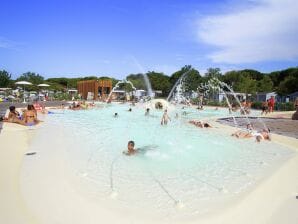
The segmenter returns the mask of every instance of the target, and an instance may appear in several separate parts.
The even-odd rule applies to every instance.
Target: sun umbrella
[[[51,85],[47,84],[43,83],[45,84],[40,84],[36,86],[40,87],[49,87]]]
[[[51,85],[45,84],[40,84],[36,86],[43,87],[49,87]]]
[[[32,85],[32,83],[25,81],[19,81],[14,84],[19,85],[23,85],[24,87],[24,93],[23,96],[24,94],[24,99],[23,103],[26,103],[25,96],[25,85]]]

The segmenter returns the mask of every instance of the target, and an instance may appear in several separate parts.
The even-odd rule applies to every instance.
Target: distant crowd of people
[[[92,103],[88,103],[85,101],[77,101],[79,102],[74,101],[68,108],[72,110],[83,110],[94,107],[95,106],[95,102],[93,101]]]

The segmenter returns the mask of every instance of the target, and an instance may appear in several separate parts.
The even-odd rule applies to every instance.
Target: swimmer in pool
[[[115,118],[118,117],[118,113],[115,113],[114,116]]]
[[[212,127],[209,123],[200,121],[192,120],[190,121],[189,122],[189,123],[195,125],[196,127],[203,128],[211,128]]]
[[[134,141],[129,141],[127,147],[127,151],[123,151],[123,154],[128,155],[128,156],[136,154],[136,153],[139,151],[134,148],[135,144]]]
[[[150,112],[150,108],[147,108],[145,114],[145,116],[148,116]]]
[[[161,120],[161,125],[167,125],[168,121],[170,120],[171,122],[171,120],[167,112],[167,110],[165,110]]]

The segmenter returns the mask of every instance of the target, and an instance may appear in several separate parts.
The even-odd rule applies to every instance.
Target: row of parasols
[[[24,93],[25,91],[25,86],[28,85],[34,85],[30,82],[26,81],[19,81],[14,84],[19,85],[23,85],[24,89]],[[45,84],[40,84],[36,86],[43,87],[48,87],[51,85]],[[25,97],[25,93],[24,96],[23,103],[26,103]]]

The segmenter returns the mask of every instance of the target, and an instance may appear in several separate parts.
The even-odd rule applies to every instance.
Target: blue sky
[[[99,0],[71,1],[67,0],[21,1],[6,1],[0,0],[0,69],[5,69],[12,73],[14,78],[25,72],[30,71],[36,72],[46,77],[73,77],[94,75],[99,76],[108,75],[118,78],[122,78],[131,73],[144,72],[153,70],[163,72],[169,75],[186,64],[191,64],[203,74],[210,67],[219,67],[224,71],[235,69],[251,68],[266,72],[282,69],[293,66],[298,66],[298,3],[294,0],[248,0],[209,1],[197,0],[165,0],[161,1],[155,0],[148,1],[137,0]]]

